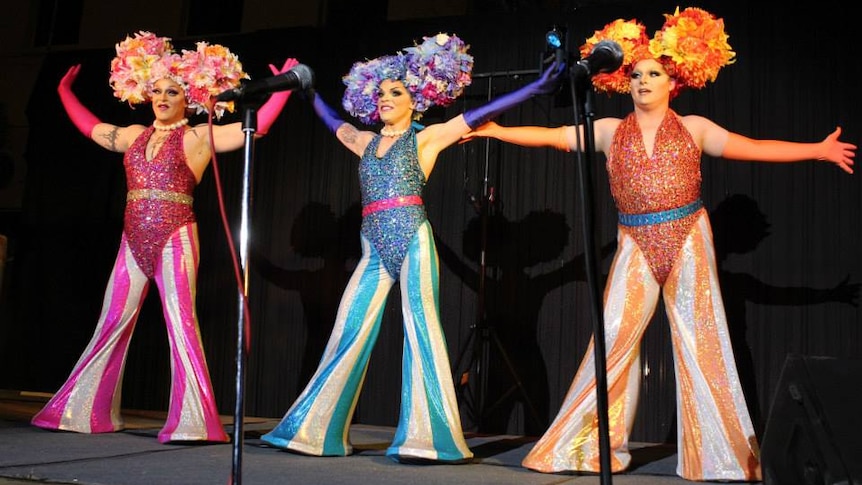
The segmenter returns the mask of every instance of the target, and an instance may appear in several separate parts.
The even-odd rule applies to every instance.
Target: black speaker
[[[813,357],[790,354],[786,359],[769,413],[762,443],[761,458],[764,483],[768,485],[862,485],[862,360],[845,360],[827,357]]]

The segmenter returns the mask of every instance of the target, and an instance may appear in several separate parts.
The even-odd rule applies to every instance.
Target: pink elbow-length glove
[[[101,122],[96,116],[80,103],[78,99],[72,91],[71,87],[77,76],[81,66],[79,64],[71,67],[63,77],[60,82],[57,89],[62,103],[70,119],[83,135],[89,138],[91,137],[94,127]]]
[[[267,134],[269,129],[279,115],[289,98],[292,91],[288,90],[273,92],[267,101],[258,109],[257,118],[258,124],[257,135],[263,135]],[[282,74],[296,66],[299,62],[294,58],[290,58],[285,61],[280,71],[272,63],[269,66],[274,75]]]

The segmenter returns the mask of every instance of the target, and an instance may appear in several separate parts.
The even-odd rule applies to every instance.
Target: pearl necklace
[[[184,118],[177,122],[171,124],[165,125],[158,121],[159,120],[154,120],[153,125],[156,130],[163,131],[171,131],[186,125],[189,121],[188,118]]]
[[[409,127],[401,130],[395,130],[391,129],[387,126],[384,126],[380,131],[380,135],[387,137],[399,137],[408,131]]]

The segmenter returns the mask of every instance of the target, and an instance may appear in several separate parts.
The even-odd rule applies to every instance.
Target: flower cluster
[[[629,74],[636,63],[645,58],[657,59],[678,82],[678,90],[682,88],[700,89],[709,81],[715,81],[721,68],[735,62],[735,54],[728,43],[728,36],[724,29],[724,22],[705,10],[690,7],[680,11],[678,7],[673,15],[665,14],[665,24],[651,39],[646,36],[644,26],[635,20],[614,20],[587,40],[580,50],[582,56],[589,54],[600,40],[613,40],[620,45],[624,53],[624,59],[620,68],[612,73],[595,75],[592,81],[597,91],[624,93],[630,92]]]
[[[182,77],[185,81],[185,93],[190,107],[194,109],[199,113],[207,111],[207,106],[211,99],[223,92],[238,86],[242,79],[249,79],[248,74],[244,72],[238,57],[223,46],[217,44],[211,45],[202,41],[197,43],[194,51],[183,50],[179,70]],[[234,112],[234,101],[229,102],[219,102],[214,105],[214,113],[215,117],[221,117],[225,110]]]
[[[632,66],[639,60],[649,55],[647,47],[649,42],[645,26],[634,19],[630,20],[618,19],[606,25],[602,30],[595,32],[593,36],[587,39],[580,49],[582,59],[591,54],[596,45],[603,40],[613,41],[620,45],[624,55],[621,67],[612,73],[599,73],[594,76],[592,82],[597,91],[606,92],[629,93],[630,89],[629,69],[622,68],[622,66]]]
[[[210,45],[205,42],[198,42],[196,51],[183,50],[181,55],[174,52],[170,38],[158,36],[150,32],[140,31],[116,45],[116,56],[112,61],[109,82],[117,98],[132,105],[148,101],[153,84],[160,79],[168,78],[182,86],[190,108],[195,109],[197,113],[206,112],[215,96],[226,90],[237,87],[242,79],[248,79],[237,56],[221,45]],[[214,104],[214,116],[221,117],[225,110],[233,112],[233,103],[220,103]]]
[[[650,42],[650,52],[665,64],[670,64],[675,77],[682,80],[686,87],[698,89],[704,87],[707,81],[715,81],[721,67],[735,62],[735,55],[727,41],[729,36],[725,33],[723,19],[717,19],[710,13],[698,8],[690,7],[680,12],[678,7],[673,15],[665,14],[665,24]]]
[[[156,73],[163,74],[166,70],[164,59],[174,52],[169,38],[157,36],[150,32],[140,31],[132,37],[127,36],[125,40],[115,45],[116,56],[111,63],[111,73],[108,81],[114,91],[114,95],[122,101],[131,104],[143,103],[147,100],[150,87],[150,81]]]
[[[422,43],[404,49],[393,55],[386,55],[367,61],[354,63],[350,71],[342,80],[346,87],[342,102],[344,109],[365,124],[372,124],[379,121],[377,106],[379,95],[379,84],[385,80],[401,80],[410,93],[415,104],[415,110],[419,115],[432,106],[449,106],[472,81],[473,57],[467,53],[468,47],[458,36],[441,33],[431,37],[424,37]]]
[[[397,80],[404,79],[407,64],[402,53],[394,55],[389,55],[366,61],[354,63],[349,73],[343,77],[343,83],[347,86],[342,100],[342,105],[345,110],[365,124],[372,124],[379,121],[379,115],[377,111],[377,104],[379,96],[379,84],[385,80]]]
[[[431,37],[424,37],[422,43],[405,49],[407,62],[407,68],[404,80],[406,86],[413,94],[417,112],[423,112],[433,105],[444,106],[451,105],[454,101],[472,81],[473,57],[467,53],[468,46],[457,36],[441,33]]]

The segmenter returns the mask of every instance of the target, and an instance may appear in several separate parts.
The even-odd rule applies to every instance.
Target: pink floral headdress
[[[385,80],[401,80],[411,95],[416,106],[415,110],[418,116],[432,106],[448,106],[457,98],[472,81],[473,57],[466,52],[470,47],[455,35],[440,33],[434,36],[423,38],[423,42],[404,49],[394,55],[387,55],[363,62],[355,63],[348,74],[342,78],[346,87],[342,102],[344,109],[365,124],[372,124],[380,121],[377,109],[378,92],[380,83]]]
[[[612,73],[595,75],[592,80],[596,91],[626,93],[630,91],[629,76],[632,69],[638,61],[649,58],[659,61],[677,82],[677,90],[671,94],[675,96],[682,88],[701,89],[710,81],[715,81],[721,68],[735,62],[735,54],[728,42],[723,20],[700,8],[690,7],[680,11],[678,7],[673,14],[665,14],[665,24],[650,40],[646,35],[644,26],[636,21],[618,19],[610,23],[587,40],[580,50],[582,56],[588,55],[600,40],[612,40],[621,45],[625,57],[620,68]]]
[[[114,91],[114,95],[122,101],[127,102],[131,105],[147,102],[151,79],[154,75],[153,70],[164,71],[165,64],[163,58],[173,53],[173,47],[169,38],[157,36],[149,32],[141,31],[115,45],[117,55],[111,62],[111,71],[109,82]]]
[[[196,51],[183,50],[181,55],[174,52],[170,38],[157,36],[151,32],[141,31],[116,45],[116,56],[112,61],[109,83],[113,89],[115,97],[131,105],[147,102],[150,98],[149,94],[156,80],[167,78],[182,86],[190,108],[197,113],[207,112],[214,97],[222,92],[239,86],[242,79],[249,79],[248,74],[244,72],[237,56],[224,46],[198,42]],[[234,102],[213,103],[214,116],[219,119],[226,110],[234,112]]]

